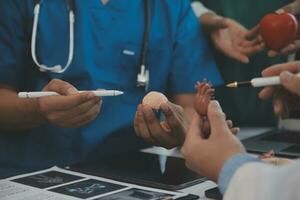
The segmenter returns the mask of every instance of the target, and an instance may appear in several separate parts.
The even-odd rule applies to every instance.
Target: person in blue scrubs
[[[65,166],[80,162],[90,155],[94,158],[110,155],[113,150],[125,151],[124,147],[128,148],[132,146],[134,132],[125,133],[132,127],[137,107],[146,93],[145,89],[137,87],[136,78],[139,72],[144,30],[144,0],[112,0],[108,1],[92,0],[75,0],[75,44],[74,59],[67,71],[61,74],[40,71],[33,61],[31,53],[31,40],[33,21],[34,0],[0,0],[0,116],[0,176],[3,177],[54,166]],[[173,104],[169,103],[164,107],[167,119],[175,119],[171,125],[171,134],[183,135],[185,130],[175,131],[181,124],[177,117],[185,112],[188,120],[193,113],[192,104],[194,96],[194,83],[205,78],[217,85],[222,82],[209,47],[202,32],[197,19],[190,6],[189,0],[150,0],[151,18],[146,65],[150,72],[150,81],[148,91],[160,91],[168,95]],[[37,57],[40,62],[49,66],[66,63],[68,58],[69,38],[69,26],[67,5],[65,0],[42,0],[37,37]],[[17,99],[17,91],[56,91],[62,95],[35,99]],[[99,98],[90,93],[78,93],[77,90],[94,90],[99,88],[120,90],[125,92],[123,96]],[[151,129],[154,136],[159,131],[156,123],[152,124],[153,111],[141,109],[145,121],[136,123]],[[117,134],[121,139],[114,143],[107,142],[111,136]],[[167,138],[156,138],[158,142]]]

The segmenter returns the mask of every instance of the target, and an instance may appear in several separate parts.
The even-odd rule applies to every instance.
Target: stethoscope
[[[74,37],[75,15],[75,0],[66,0],[66,2],[69,12],[69,51],[68,58],[67,62],[63,68],[62,65],[57,65],[50,67],[46,66],[45,64],[41,64],[37,59],[36,52],[36,42],[38,25],[41,5],[44,0],[34,0],[35,5],[34,10],[34,17],[32,34],[31,47],[31,52],[33,60],[39,68],[39,70],[43,72],[62,73],[66,71],[72,63],[74,54]],[[137,76],[137,87],[141,87],[147,90],[149,86],[150,75],[149,71],[146,67],[146,61],[148,49],[149,35],[151,26],[151,22],[150,9],[149,0],[145,0],[144,8],[145,10],[145,28],[143,38],[142,52],[141,56],[140,67],[140,71]]]

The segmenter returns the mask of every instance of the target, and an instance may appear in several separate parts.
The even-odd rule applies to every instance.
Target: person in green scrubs
[[[277,120],[273,112],[271,101],[262,101],[258,99],[257,94],[260,89],[256,88],[251,88],[229,89],[224,87],[216,88],[216,97],[220,102],[228,118],[229,118],[238,126],[276,126]],[[291,2],[290,0],[273,0],[272,2],[268,1],[254,0],[243,0],[239,1],[227,0],[201,0],[202,3],[208,8],[215,12],[218,16],[223,16],[230,20],[233,20],[241,24],[249,30],[256,26],[264,15],[274,11]],[[233,58],[228,53],[220,51],[220,48],[216,48],[215,55],[219,69],[224,79],[225,83],[237,80],[237,81],[248,80],[252,78],[261,76],[261,71],[266,67],[277,63],[281,63],[287,60],[287,56],[267,57],[267,51],[262,51],[251,56],[249,60],[242,58]],[[208,35],[210,38],[215,29],[210,28]],[[222,24],[219,24],[220,28],[224,28]],[[202,27],[204,24],[202,20]]]

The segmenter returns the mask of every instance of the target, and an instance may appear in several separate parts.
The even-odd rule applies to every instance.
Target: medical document
[[[187,194],[156,189],[115,181],[108,179],[95,176],[92,176],[56,167],[53,167],[49,169],[27,174],[0,180],[0,200],[74,200],[78,199],[97,200],[154,200],[175,199],[186,196]]]

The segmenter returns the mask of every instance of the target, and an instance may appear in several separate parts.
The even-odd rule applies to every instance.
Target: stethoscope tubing
[[[40,71],[44,72],[63,73],[69,68],[73,60],[74,55],[75,41],[74,33],[75,21],[75,5],[74,0],[66,0],[67,5],[69,10],[69,48],[68,59],[66,64],[63,68],[61,65],[57,65],[50,67],[46,66],[46,65],[39,62],[37,57],[36,50],[36,44],[38,28],[39,18],[41,7],[43,0],[34,0],[35,4],[34,11],[34,18],[32,31],[31,46],[31,50],[32,58],[35,64],[39,67]],[[142,54],[140,60],[141,71],[137,76],[137,87],[143,87],[147,90],[149,83],[149,71],[146,67],[146,62],[148,49],[149,37],[151,25],[151,18],[149,0],[145,0],[145,28],[143,36]]]
[[[71,3],[69,4],[70,1],[67,1],[69,10],[69,48],[68,59],[66,64],[63,68],[61,65],[56,65],[52,67],[48,67],[45,65],[40,63],[37,58],[36,51],[36,46],[37,32],[40,12],[41,6],[42,1],[38,0],[36,0],[36,4],[34,8],[34,18],[32,31],[31,46],[31,52],[33,60],[40,70],[44,72],[48,71],[56,73],[63,73],[68,69],[71,64],[73,60],[74,54],[74,47],[75,39],[74,35],[75,19],[75,15],[73,7]]]

